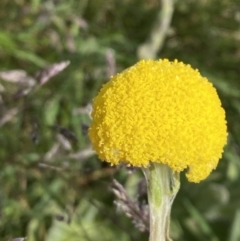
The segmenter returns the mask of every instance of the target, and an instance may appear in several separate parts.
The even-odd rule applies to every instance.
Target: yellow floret
[[[138,167],[147,166],[151,161],[166,164],[178,173],[188,167],[187,178],[193,182],[198,182],[206,178],[217,165],[222,153],[227,137],[225,114],[215,89],[210,82],[190,66],[177,61],[171,62],[165,59],[156,61],[152,60],[143,60],[123,72],[112,77],[109,82],[104,85],[93,102],[92,123],[89,129],[89,134],[93,147],[100,158],[114,165],[123,162]]]

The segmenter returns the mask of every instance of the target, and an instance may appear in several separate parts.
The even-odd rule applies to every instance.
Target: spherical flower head
[[[93,147],[101,160],[105,160],[113,165],[123,162],[136,167],[147,167],[151,161],[165,164],[178,173],[188,167],[186,177],[193,182],[198,182],[206,178],[217,165],[222,153],[227,137],[227,131],[225,117],[225,113],[215,89],[211,83],[190,66],[176,60],[172,62],[164,59],[159,61],[149,60],[143,60],[119,74],[111,77],[110,81],[103,86],[93,103],[92,123],[89,129],[89,134]]]

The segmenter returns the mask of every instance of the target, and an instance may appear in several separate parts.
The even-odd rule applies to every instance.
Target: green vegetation
[[[146,201],[146,192],[141,171],[109,166],[105,163],[100,162],[92,152],[85,129],[90,122],[89,114],[89,105],[103,83],[107,81],[111,75],[135,63],[138,59],[138,49],[148,38],[157,20],[161,5],[157,0],[146,1],[140,0],[97,0],[71,0],[67,1],[53,0],[42,1],[38,0],[0,0],[0,57],[1,61],[0,74],[0,240],[7,241],[19,237],[28,237],[27,241],[67,241],[148,240],[148,235],[144,205]],[[240,43],[240,11],[239,0],[183,0],[175,1],[173,17],[163,45],[157,54],[158,58],[180,59],[196,68],[216,86],[227,115],[229,134],[228,145],[218,167],[208,179],[198,184],[188,183],[182,174],[181,187],[173,206],[171,234],[174,241],[240,241],[240,235],[240,124]],[[130,201],[120,186],[112,183],[115,178],[123,185],[131,199]],[[134,216],[138,210],[141,216]],[[111,189],[114,184],[115,194]],[[118,209],[113,201],[118,203]]]

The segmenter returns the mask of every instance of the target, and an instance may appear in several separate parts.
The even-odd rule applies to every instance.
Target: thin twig
[[[108,176],[113,176],[117,169],[112,167],[108,167],[108,168],[99,169],[92,172],[83,176],[82,176],[76,181],[79,186],[83,186],[88,184],[89,183]]]
[[[69,158],[78,160],[82,160],[90,157],[94,155],[95,153],[92,149],[91,147],[87,147],[87,148],[76,153],[73,153],[69,155]]]
[[[38,165],[41,169],[42,168],[55,171],[60,172],[65,171],[64,168],[51,165],[48,164],[43,162],[39,162],[41,163],[38,163]]]
[[[107,49],[105,56],[106,56],[106,64],[107,62],[106,69],[107,79],[114,75],[116,72],[116,64],[115,53],[113,49]]]
[[[44,160],[46,162],[48,162],[56,156],[60,149],[61,145],[61,143],[57,142],[54,143],[54,144],[46,154],[45,153]]]
[[[73,115],[84,114],[86,114],[90,116],[90,115],[92,111],[92,106],[89,102],[86,106],[73,109],[73,112],[72,110]]]
[[[0,127],[7,123],[8,122],[12,121],[14,118],[19,112],[18,108],[14,108],[9,110],[3,115],[3,116],[0,120]]]
[[[139,59],[147,59],[151,58],[154,59],[157,57],[157,53],[160,51],[163,46],[164,41],[166,37],[168,30],[170,26],[174,8],[174,5],[173,0],[161,0],[162,4],[161,10],[160,10],[155,24],[153,27],[149,38],[146,42],[139,46],[138,51],[138,55]]]
[[[20,237],[22,238],[17,238],[11,239],[8,241],[22,241],[26,240],[26,237]]]

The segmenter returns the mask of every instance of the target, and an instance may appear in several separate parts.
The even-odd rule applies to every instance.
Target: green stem
[[[161,49],[163,47],[164,41],[166,37],[170,27],[174,9],[174,1],[172,0],[161,0],[162,5],[159,12],[155,23],[149,35],[149,39],[146,42],[139,46],[138,51],[138,55],[139,59],[156,59],[158,53]]]
[[[144,173],[147,181],[148,191],[148,200],[150,212],[150,236],[149,241],[172,241],[169,237],[170,214],[173,201],[179,189],[180,185],[179,177],[179,173],[173,172],[167,165],[155,163],[153,163],[147,168],[143,168]]]

